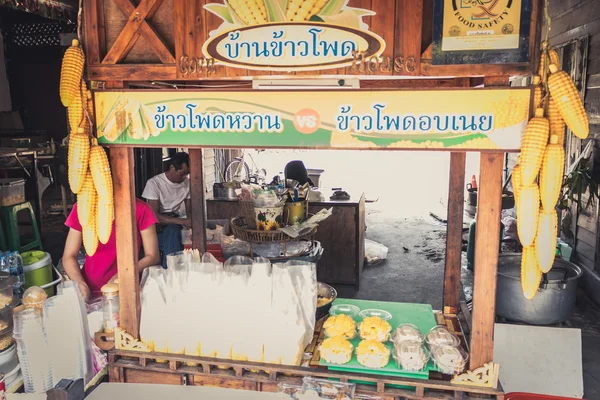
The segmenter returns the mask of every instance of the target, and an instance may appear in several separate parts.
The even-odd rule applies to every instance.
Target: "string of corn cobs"
[[[82,227],[83,242],[86,253],[91,256],[95,254],[99,242],[106,245],[111,235],[114,216],[114,206],[112,180],[109,162],[105,150],[98,144],[96,138],[90,141],[93,110],[91,95],[83,78],[84,56],[78,40],[73,40],[72,44],[65,53],[62,64],[60,82],[60,96],[62,104],[67,108],[70,131],[68,150],[68,179],[72,192],[78,195],[77,202],[78,219]]]
[[[523,247],[521,266],[521,280],[524,296],[531,300],[537,293],[543,273],[547,273],[553,266],[556,251],[557,221],[558,217],[555,209],[561,192],[564,166],[564,147],[565,125],[578,137],[585,140],[589,133],[588,121],[581,97],[570,77],[560,67],[559,54],[543,42],[539,73],[533,79],[533,96],[535,115],[528,124],[523,135],[519,160],[513,171],[513,187],[517,204],[517,225],[519,238]],[[542,85],[545,78],[546,86]]]

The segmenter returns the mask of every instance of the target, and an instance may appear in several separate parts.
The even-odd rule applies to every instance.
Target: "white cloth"
[[[172,182],[167,178],[165,172],[153,177],[148,181],[141,196],[147,200],[159,200],[160,205],[159,213],[175,213],[182,218],[186,218],[185,200],[190,198],[190,182],[187,177],[182,183],[176,183]]]

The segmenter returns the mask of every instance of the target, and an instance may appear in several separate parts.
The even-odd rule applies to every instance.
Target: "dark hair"
[[[167,168],[169,169],[171,165],[172,166],[177,170],[179,170],[183,168],[183,164],[184,164],[189,167],[189,157],[188,153],[184,152],[178,152],[173,155],[168,162]]]

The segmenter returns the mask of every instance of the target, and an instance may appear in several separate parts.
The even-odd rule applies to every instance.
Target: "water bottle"
[[[3,252],[1,253],[0,254],[0,272],[4,272],[9,273],[9,268],[7,263],[6,254],[7,253]]]
[[[15,263],[16,261],[17,273],[18,283],[20,287],[21,293],[21,295],[24,290],[25,281],[24,276],[24,266],[22,258],[19,252],[15,251],[14,253]]]
[[[15,284],[13,285],[13,289],[14,293],[20,296],[22,295],[24,282],[23,275],[23,269],[21,265],[20,269],[21,273],[19,273],[19,263],[18,259],[21,258],[17,251],[8,253],[6,258],[10,275],[11,275],[17,278]],[[22,258],[21,263],[22,265]]]

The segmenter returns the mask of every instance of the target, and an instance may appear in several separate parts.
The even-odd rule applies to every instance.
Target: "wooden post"
[[[189,149],[190,161],[190,183],[191,187],[192,219],[192,248],[197,249],[202,253],[206,252],[206,227],[204,185],[203,157],[201,149]]]
[[[443,300],[443,310],[444,314],[457,314],[460,300],[460,288],[462,244],[463,213],[464,205],[465,166],[466,162],[466,153],[462,152],[452,152],[450,156],[450,172],[448,201],[447,224],[447,234]]]
[[[115,202],[115,222],[120,304],[120,327],[133,336],[139,339],[139,320],[141,307],[139,299],[139,278],[136,267],[138,262],[136,216],[134,181],[134,164],[133,147],[112,147],[110,151],[111,171],[112,171]]]
[[[470,349],[470,366],[471,370],[482,366],[493,359],[493,341],[495,317],[496,291],[500,228],[502,192],[502,172],[505,153],[499,152],[492,153],[481,153],[480,170],[480,180],[478,194],[477,221],[474,266],[475,272],[474,277],[473,300],[472,331]]]

